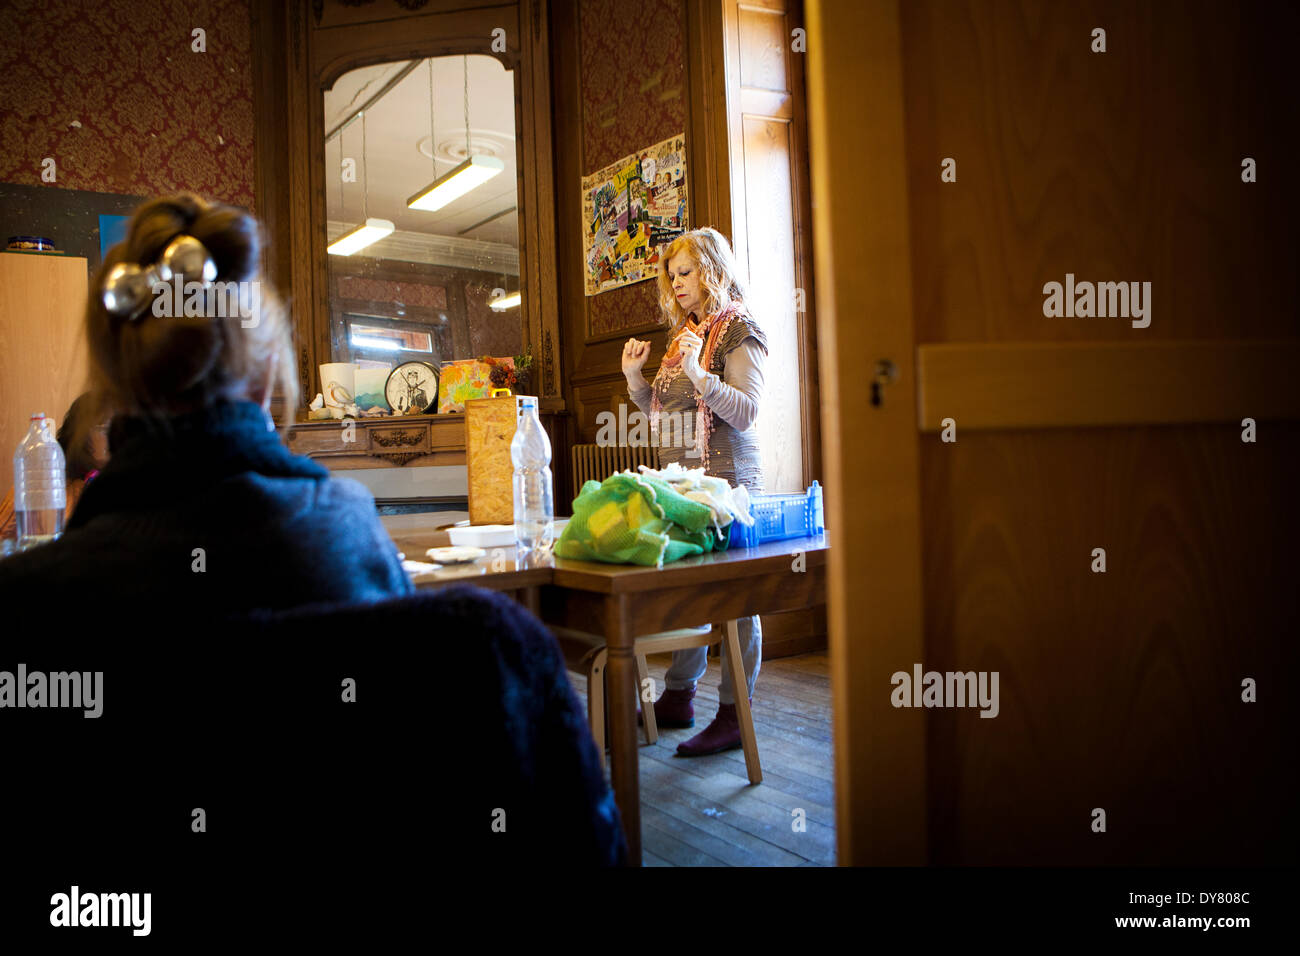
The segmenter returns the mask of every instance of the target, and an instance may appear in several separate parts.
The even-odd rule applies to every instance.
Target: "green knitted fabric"
[[[715,531],[712,508],[679,494],[665,482],[657,478],[621,473],[608,478],[603,482],[587,481],[573,504],[574,514],[555,544],[555,553],[559,557],[593,561],[658,566],[687,556],[726,549],[729,534]]]

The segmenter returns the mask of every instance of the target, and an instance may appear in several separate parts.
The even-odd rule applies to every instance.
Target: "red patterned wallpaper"
[[[0,10],[0,181],[111,193],[150,196],[182,189],[252,209],[254,202],[254,127],[249,0],[58,0],[5,0]],[[42,183],[42,161],[48,156],[57,163],[57,182]],[[206,52],[191,52],[193,28],[206,32]]]
[[[616,0],[582,0],[580,7],[581,78],[583,123],[582,173],[587,175],[626,155],[687,130],[687,76],[685,70],[686,27],[682,0],[648,0],[632,5]],[[587,298],[591,337],[596,338],[659,321],[654,281],[649,280]],[[692,171],[688,168],[688,196]],[[568,212],[578,218],[580,209]]]
[[[357,276],[345,275],[338,278],[339,295],[346,298],[386,302],[402,302],[437,309],[447,309],[447,295],[445,287],[413,282],[398,282]]]

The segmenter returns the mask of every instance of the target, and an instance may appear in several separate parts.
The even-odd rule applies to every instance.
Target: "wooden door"
[[[1299,24],[1295,10],[1280,4],[979,2],[810,0],[808,46],[813,208],[829,529],[834,539],[829,587],[840,862],[850,863],[1041,864],[1251,864],[1295,859],[1294,646],[1298,606],[1294,582],[1300,402],[1291,379],[1300,351],[1294,295],[1296,186],[1287,165],[1295,147],[1290,42]],[[986,720],[975,707],[896,707],[894,674],[922,671],[999,674],[998,716]],[[1087,315],[1087,295],[1079,283],[1140,282],[1126,310],[1110,285],[1107,316]],[[897,368],[878,408],[868,401],[878,359]],[[1053,314],[1051,282],[1074,286],[1076,309]]]

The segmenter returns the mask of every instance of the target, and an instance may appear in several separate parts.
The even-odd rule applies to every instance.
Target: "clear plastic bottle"
[[[66,499],[65,456],[55,436],[52,421],[41,413],[31,416],[29,430],[14,454],[14,506],[19,551],[55,540],[62,533]]]
[[[537,397],[519,395],[519,417],[511,448],[511,455],[514,468],[514,517],[516,544],[521,552],[531,550],[546,551],[552,547],[554,530],[553,481],[550,466],[552,452],[550,440],[538,417]]]

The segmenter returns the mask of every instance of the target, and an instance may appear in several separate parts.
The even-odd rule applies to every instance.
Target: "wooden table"
[[[541,587],[541,616],[545,623],[589,630],[599,627],[607,646],[606,682],[610,719],[611,776],[628,842],[630,863],[641,865],[641,838],[636,709],[637,691],[634,645],[636,637],[666,630],[818,605],[826,601],[826,553],[829,545],[825,534],[683,559],[657,569],[556,559],[552,584]]]
[[[412,580],[418,590],[435,589],[456,584],[467,584],[508,593],[535,614],[539,614],[539,587],[552,582],[554,563],[552,556],[518,555],[515,547],[486,548],[484,557],[468,563],[443,565],[438,570],[414,576]],[[430,560],[425,553],[429,548],[449,546],[451,542],[447,531],[433,527],[433,523],[441,520],[441,516],[431,515],[429,528],[408,527],[398,531],[388,529],[396,546],[408,559],[426,562]],[[568,519],[557,519],[555,531],[557,537]]]
[[[463,583],[510,592],[549,625],[603,633],[608,654],[606,669],[612,783],[627,837],[630,863],[641,864],[641,839],[636,711],[637,689],[634,646],[636,637],[677,628],[816,606],[826,602],[826,534],[682,559],[659,568],[605,564],[535,556],[518,557],[513,548],[496,549],[472,564],[447,568],[415,579],[417,588],[434,588]],[[407,556],[423,559],[422,551]]]

